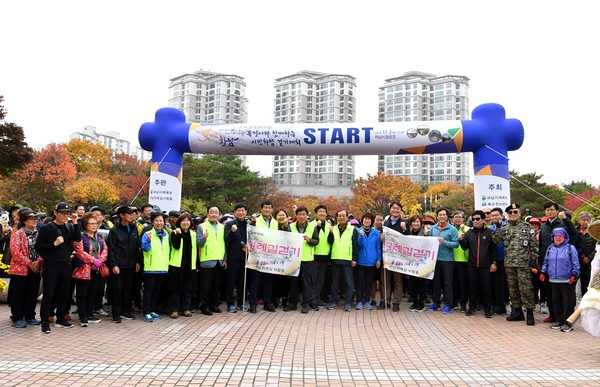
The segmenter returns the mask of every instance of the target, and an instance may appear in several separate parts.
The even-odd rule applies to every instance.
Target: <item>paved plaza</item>
[[[189,318],[171,319],[167,316],[152,323],[144,323],[138,313],[135,321],[125,321],[118,325],[105,318],[101,323],[80,328],[75,314],[72,329],[53,327],[50,335],[41,334],[40,327],[13,328],[9,320],[10,312],[6,304],[0,305],[0,335],[2,342],[0,361],[0,386],[185,386],[216,385],[377,386],[427,385],[446,386],[486,385],[539,386],[600,386],[600,340],[586,333],[577,321],[574,332],[567,333],[553,330],[541,321],[543,316],[536,312],[536,326],[530,327],[523,322],[507,322],[502,315],[486,319],[481,311],[471,318],[457,311],[447,315],[437,312],[409,312],[407,303],[403,302],[399,313],[381,310],[344,312],[340,309],[302,314],[298,311],[269,313],[260,308],[257,314],[225,313],[206,316],[197,313]]]

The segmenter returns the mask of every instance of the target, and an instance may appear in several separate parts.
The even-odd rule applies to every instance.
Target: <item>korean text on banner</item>
[[[301,255],[304,242],[303,234],[280,231],[263,228],[257,228],[254,226],[248,226],[248,236],[247,240],[248,258],[246,265],[247,268],[267,273],[297,277],[299,273],[301,262]]]
[[[413,276],[429,279],[433,279],[439,246],[439,242],[437,238],[418,236],[406,236],[388,227],[384,227],[383,232],[385,236],[385,241],[382,249],[384,268],[394,271]]]

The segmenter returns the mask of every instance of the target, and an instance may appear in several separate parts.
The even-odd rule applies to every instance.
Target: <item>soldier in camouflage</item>
[[[533,310],[535,306],[534,296],[530,269],[532,262],[538,254],[538,246],[535,239],[535,232],[530,224],[520,219],[521,215],[520,206],[514,203],[506,208],[509,220],[502,228],[498,225],[492,236],[494,243],[503,243],[505,255],[505,265],[510,299],[512,309],[511,313],[507,318],[508,321],[521,321],[525,320],[522,307],[524,306],[527,311],[527,325],[534,325],[535,321],[533,315]]]

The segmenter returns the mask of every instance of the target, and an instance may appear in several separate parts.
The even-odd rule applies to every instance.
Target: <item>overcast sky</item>
[[[600,185],[596,149],[600,139],[598,125],[592,113],[598,108],[600,83],[597,47],[600,31],[595,2],[531,1],[236,1],[35,1],[3,0],[0,12],[2,35],[0,47],[0,95],[4,96],[9,121],[23,126],[28,143],[37,147],[51,142],[66,142],[69,134],[91,124],[100,132],[119,131],[124,138],[136,143],[140,124],[154,120],[155,110],[168,105],[168,79],[202,69],[240,75],[247,81],[248,121],[255,124],[273,123],[273,80],[303,70],[348,74],[356,77],[356,122],[368,125],[377,122],[377,92],[385,80],[415,70],[441,75],[463,75],[470,78],[470,110],[483,103],[495,102],[505,106],[507,117],[520,119],[526,129],[523,148],[509,154],[509,166],[521,173],[534,172],[544,175],[542,182],[557,184],[584,179],[595,185]],[[356,171],[358,177],[377,172],[376,156],[359,156]],[[252,155],[249,167],[266,175],[271,169],[270,158]]]

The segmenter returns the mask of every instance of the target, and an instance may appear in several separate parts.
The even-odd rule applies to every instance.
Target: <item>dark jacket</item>
[[[226,254],[225,258],[228,262],[230,260],[243,262],[246,257],[245,247],[247,242],[247,222],[234,219],[227,222],[224,227],[226,250]],[[236,232],[231,232],[231,227],[237,224],[237,228]]]
[[[469,250],[468,263],[470,266],[481,267],[489,267],[494,262],[496,262],[497,252],[497,245],[492,240],[493,231],[490,228],[484,227],[480,229],[474,228],[469,229],[464,235],[462,240],[459,241],[460,245],[463,250]]]
[[[78,242],[83,239],[76,225],[70,224],[57,225],[56,223],[50,222],[42,227],[39,231],[35,245],[35,249],[43,260],[45,265],[71,265],[71,255],[74,251],[73,242]],[[54,242],[59,236],[63,236],[64,242],[57,246],[54,246]]]
[[[383,227],[384,226],[390,228],[402,234],[406,235],[410,235],[410,224],[408,220],[400,218],[398,219],[397,220],[395,224],[392,224],[392,222],[391,217],[384,221]],[[403,231],[401,225],[402,223],[406,224],[406,231]]]
[[[113,228],[109,232],[107,240],[108,252],[107,266],[111,269],[116,266],[120,268],[135,268],[136,263],[141,263],[142,257],[140,246],[140,240],[137,227],[133,223],[129,225],[129,228],[120,224],[115,224]]]

